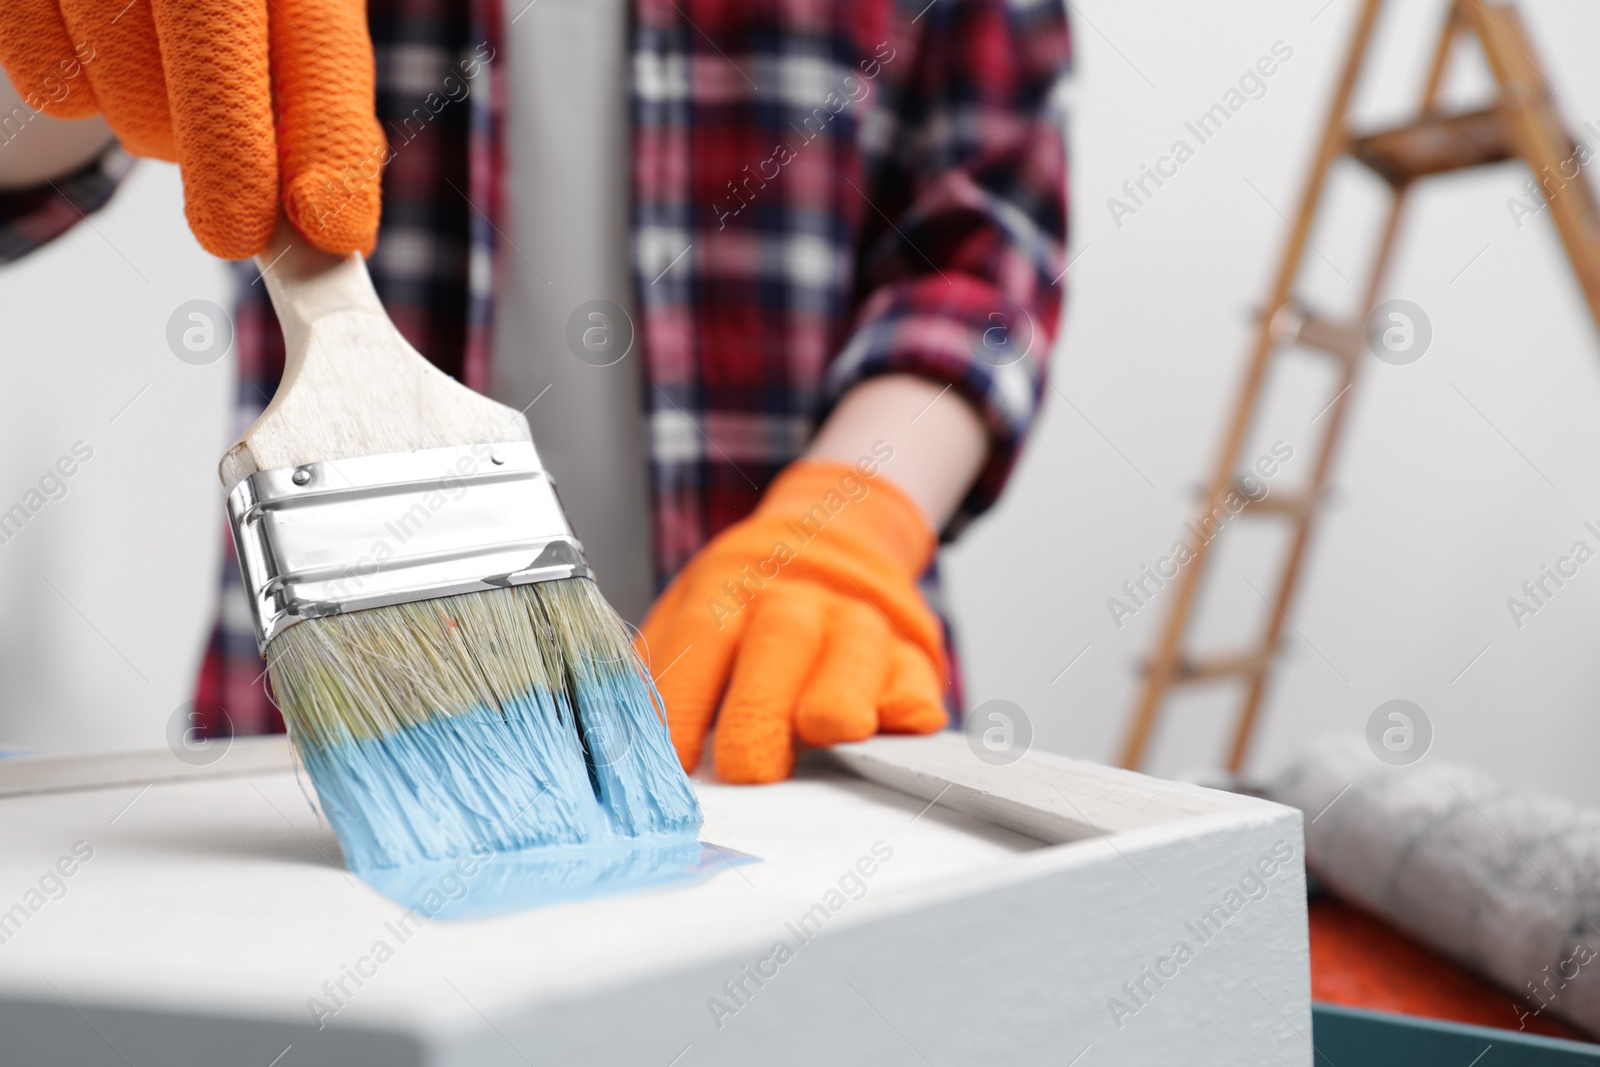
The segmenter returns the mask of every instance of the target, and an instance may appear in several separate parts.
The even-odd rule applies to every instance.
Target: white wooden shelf
[[[1310,1064],[1309,983],[1300,813],[1278,805],[1037,753],[1002,768],[978,761],[958,734],[927,738],[881,738],[810,757],[792,782],[754,789],[699,782],[709,842],[760,857],[696,884],[548,907],[481,921],[428,921],[401,942],[392,929],[404,910],[343,871],[335,840],[304,800],[280,739],[241,740],[200,774],[168,753],[0,764],[0,1062],[36,1065],[489,1067],[572,1063],[659,1066],[818,1064],[1278,1065]],[[370,972],[319,1030],[310,1001],[357,966]],[[46,878],[62,857],[73,857],[71,877]]]

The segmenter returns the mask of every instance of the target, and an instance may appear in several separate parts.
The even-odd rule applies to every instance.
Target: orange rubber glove
[[[713,756],[718,776],[733,783],[769,783],[787,778],[795,758],[795,737],[818,747],[888,733],[931,733],[945,725],[943,631],[915,585],[934,552],[935,537],[916,505],[883,477],[868,478],[854,466],[799,460],[774,480],[754,514],[717,536],[685,567],[652,609],[642,628],[641,645],[662,696],[673,742],[685,770],[694,771],[720,700]]]
[[[275,226],[280,198],[291,222],[314,246],[338,254],[370,250],[375,243],[381,203],[380,176],[387,149],[375,115],[374,62],[363,0],[130,0],[3,0],[0,4],[0,62],[28,106],[56,118],[81,118],[100,112],[131,154],[179,162],[183,179],[186,217],[199,242],[216,256],[245,259],[264,248]]]

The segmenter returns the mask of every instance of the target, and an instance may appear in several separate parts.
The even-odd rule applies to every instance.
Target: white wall
[[[1041,747],[1110,759],[1124,728],[1136,660],[1147,651],[1166,603],[1159,600],[1116,629],[1104,602],[1173,543],[1207,467],[1246,352],[1250,308],[1262,298],[1296,200],[1357,5],[1350,0],[1236,0],[1228,5],[1074,0],[1080,78],[1072,127],[1075,256],[1064,345],[1055,364],[1055,393],[1007,500],[947,556],[966,649],[971,704],[1005,697],[1028,711]],[[1410,216],[1388,292],[1423,306],[1436,332],[1431,352],[1408,368],[1367,362],[1336,483],[1338,495],[1313,552],[1287,660],[1270,692],[1254,769],[1270,772],[1307,736],[1328,729],[1360,730],[1377,704],[1397,696],[1417,701],[1434,720],[1436,753],[1599,804],[1596,627],[1600,619],[1600,561],[1589,565],[1518,631],[1505,600],[1568,548],[1600,514],[1600,345],[1547,220],[1516,227],[1505,205],[1524,177],[1510,167],[1430,183]],[[76,439],[91,441],[96,456],[0,555],[0,749],[159,745],[167,718],[187,697],[213,588],[222,511],[213,466],[226,442],[231,361],[197,369],[172,357],[163,335],[171,309],[196,296],[226,304],[227,278],[179,226],[179,184],[170,166],[144,163],[111,208],[45,252],[0,272],[0,342],[14,383],[0,394],[0,502],[8,506]],[[1113,223],[1105,200],[1187,133],[1184,128],[1280,39],[1295,55],[1137,214]],[[1600,36],[1600,10],[1573,0],[1534,0],[1527,11],[1572,125],[1600,117],[1600,74],[1587,50]],[[1236,525],[1208,589],[1207,643],[1234,648],[1265,609],[1244,579],[1266,591],[1271,539]],[[1398,119],[1415,89],[1441,3],[1407,0],[1384,22],[1379,76],[1364,84],[1364,114]],[[1275,489],[1310,469],[1315,413],[1329,399],[1311,356],[1280,363],[1275,413],[1250,454],[1281,438],[1297,450]],[[1313,253],[1307,294],[1337,307],[1361,283],[1360,231],[1374,221],[1372,187],[1349,181],[1352,210],[1311,235],[1338,273]],[[1173,704],[1152,764],[1164,773],[1215,761],[1230,693],[1221,687]]]
[[[167,721],[192,695],[194,672],[212,613],[224,517],[215,465],[226,445],[234,374],[232,358],[197,367],[176,359],[166,341],[167,320],[177,306],[195,298],[231,306],[231,280],[224,266],[203,252],[182,224],[180,184],[175,166],[142,162],[106,209],[38,253],[0,269],[0,348],[8,383],[0,393],[0,511],[22,501],[44,472],[81,440],[93,454],[67,481],[65,495],[46,504],[0,551],[0,749],[44,750],[162,745]]]
[[[1170,547],[1212,462],[1250,341],[1250,309],[1264,299],[1292,216],[1359,3],[1348,0],[1245,0],[1224,4],[1073,2],[1080,74],[1073,122],[1074,254],[1064,347],[1055,361],[1055,380],[1077,410],[1055,394],[1009,494],[995,515],[948,555],[969,660],[970,704],[1005,697],[1028,712],[1042,746],[1107,759],[1116,752],[1134,694],[1134,663],[1149,652],[1167,603],[1160,598],[1117,629],[1105,601]],[[1432,181],[1415,198],[1385,295],[1418,303],[1434,324],[1433,347],[1419,363],[1396,368],[1367,357],[1335,482],[1337,497],[1312,551],[1287,660],[1270,689],[1252,771],[1270,773],[1309,735],[1332,729],[1360,731],[1377,704],[1400,697],[1419,703],[1435,725],[1434,755],[1464,760],[1588,803],[1600,803],[1600,674],[1594,647],[1600,613],[1600,562],[1590,563],[1518,630],[1505,601],[1580,538],[1600,548],[1583,523],[1600,515],[1600,343],[1547,218],[1517,228],[1506,206],[1528,171],[1509,166]],[[1293,59],[1135,215],[1114,225],[1106,201],[1187,131],[1183,129],[1279,39],[1294,49]],[[1523,4],[1572,128],[1600,117],[1600,70],[1592,61],[1600,8],[1568,0]],[[1200,647],[1241,648],[1267,608],[1245,581],[1269,593],[1276,541],[1239,520],[1208,584]],[[1407,0],[1381,21],[1377,73],[1360,92],[1363,116],[1397,121],[1414,95],[1443,3]],[[1306,295],[1326,305],[1350,301],[1365,276],[1359,236],[1375,225],[1373,183],[1354,169],[1340,181],[1351,209],[1326,218],[1310,238],[1350,285],[1311,252]],[[1165,773],[1218,761],[1238,689],[1218,684],[1171,703],[1150,766]],[[1281,437],[1297,450],[1278,487],[1310,471],[1315,413],[1332,397],[1314,357],[1294,353],[1277,365],[1275,418],[1257,434],[1250,456]],[[1483,89],[1482,77],[1462,79],[1461,92]]]

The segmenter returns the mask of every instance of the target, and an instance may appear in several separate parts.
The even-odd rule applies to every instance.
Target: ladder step
[[[1364,335],[1360,329],[1349,324],[1333,320],[1293,302],[1287,302],[1276,309],[1270,317],[1269,330],[1274,342],[1281,345],[1299,344],[1348,360],[1357,358],[1364,343]]]
[[[1237,513],[1246,515],[1254,513],[1260,516],[1283,515],[1294,517],[1302,516],[1313,510],[1316,504],[1315,498],[1310,493],[1287,490],[1269,492],[1267,496],[1257,499],[1253,498],[1249,489],[1242,481],[1235,479],[1230,488],[1232,493],[1245,500],[1244,508]],[[1193,491],[1197,500],[1206,503],[1210,501],[1205,486],[1196,485]],[[1217,507],[1226,509],[1225,499],[1215,502]],[[1262,486],[1257,482],[1256,491]]]
[[[1232,676],[1250,677],[1258,674],[1269,665],[1271,657],[1259,649],[1241,651],[1198,658],[1180,656],[1174,682],[1196,682]],[[1150,664],[1146,663],[1142,669],[1147,675],[1150,671]]]
[[[1509,125],[1497,108],[1445,116],[1428,116],[1406,125],[1351,139],[1348,151],[1396,188],[1424,176],[1503,161],[1515,156],[1515,146]]]
[[[1304,517],[1314,509],[1316,501],[1312,494],[1287,491],[1272,492],[1258,500],[1250,500],[1243,487],[1236,483],[1235,490],[1249,500],[1242,513],[1247,515]]]

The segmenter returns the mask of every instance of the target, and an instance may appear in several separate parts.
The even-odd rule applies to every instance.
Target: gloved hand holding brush
[[[72,119],[102,113],[129,153],[180,163],[187,219],[199,242],[214,255],[239,260],[260,252],[273,232],[281,200],[290,221],[314,246],[335,254],[372,250],[380,213],[380,179],[387,149],[375,115],[373,54],[362,0],[274,0],[270,3],[195,4],[186,0],[136,0],[124,6],[99,0],[6,0],[0,7],[0,61],[27,106],[57,118]]]
[[[672,740],[685,769],[694,770],[715,716],[715,771],[726,781],[747,784],[775,782],[790,775],[798,740],[818,746],[864,739],[878,733],[931,733],[946,725],[943,695],[948,684],[941,626],[916,585],[932,558],[937,538],[931,523],[948,517],[983,457],[983,431],[971,409],[959,398],[928,408],[942,394],[936,385],[906,377],[867,382],[848,396],[808,453],[777,476],[753,514],[719,534],[687,565],[653,607],[642,628],[641,645],[665,705]],[[899,429],[894,445],[871,439],[885,425]],[[928,410],[925,424],[907,425],[919,408]],[[867,455],[871,462],[842,462],[850,454]]]

